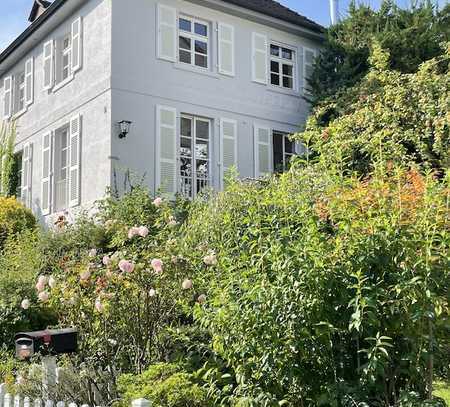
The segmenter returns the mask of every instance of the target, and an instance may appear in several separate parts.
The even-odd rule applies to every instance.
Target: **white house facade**
[[[126,173],[143,180],[153,193],[182,194],[193,198],[206,187],[222,189],[225,172],[233,166],[241,177],[256,178],[287,167],[290,157],[300,151],[288,138],[305,120],[308,112],[306,79],[309,75],[323,36],[320,26],[270,0],[56,0],[35,2],[30,16],[31,24],[0,56],[0,114],[4,121],[14,121],[17,127],[16,150],[21,164],[19,196],[43,221],[64,210],[87,207],[104,196],[108,188],[122,190]],[[121,134],[119,122],[132,122],[128,134]]]

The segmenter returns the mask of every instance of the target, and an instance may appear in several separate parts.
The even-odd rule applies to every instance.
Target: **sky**
[[[34,0],[0,0],[0,51],[7,47],[28,25],[27,19]],[[321,24],[325,26],[329,25],[330,20],[329,5],[329,0],[279,0],[280,3]],[[344,16],[350,0],[339,0],[340,14]],[[381,0],[359,0],[375,8],[379,6]],[[406,6],[410,4],[411,0],[397,0],[397,3],[402,6]],[[436,0],[442,6],[447,0]]]

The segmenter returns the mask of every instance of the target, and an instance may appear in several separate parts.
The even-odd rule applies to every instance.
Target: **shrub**
[[[212,335],[213,348],[235,371],[237,386],[233,391],[235,401],[269,406],[283,401],[293,405],[355,405],[355,401],[372,405],[394,405],[402,391],[416,391],[421,401],[426,398],[432,353],[446,341],[443,327],[448,321],[448,288],[450,276],[446,258],[449,248],[449,236],[446,227],[448,187],[435,180],[431,174],[424,175],[414,170],[381,168],[368,179],[335,177],[311,166],[304,170],[295,169],[266,185],[233,183],[228,190],[207,202],[197,202],[183,231],[183,255],[190,266],[196,289],[207,293],[206,305],[196,307],[195,317]],[[210,266],[205,256],[214,251],[218,265]]]
[[[175,364],[160,363],[151,366],[144,372],[140,375],[125,375],[120,378],[118,388],[123,395],[121,403],[122,406],[129,406],[132,400],[140,398],[145,398],[151,401],[151,405],[157,407],[206,407],[211,405],[207,400],[206,391],[199,386],[195,381],[192,375],[184,372],[182,367]]]
[[[5,241],[8,237],[22,232],[28,229],[32,229],[36,227],[36,220],[31,211],[23,206],[21,203],[14,198],[8,198],[0,197],[0,252]]]

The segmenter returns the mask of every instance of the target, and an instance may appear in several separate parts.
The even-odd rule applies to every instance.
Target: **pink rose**
[[[163,264],[162,260],[158,259],[153,259],[151,263],[151,265],[155,273],[159,274],[162,273],[163,269]]]
[[[192,288],[193,287],[193,283],[192,280],[188,279],[185,279],[182,284],[183,291],[184,290],[188,290]]]
[[[205,303],[207,298],[205,294],[201,294],[198,298],[197,301],[200,305],[201,304]]]
[[[105,255],[102,260],[102,263],[106,266],[110,266],[112,262],[111,258],[109,256]]]
[[[80,280],[84,282],[88,280],[91,276],[91,272],[89,266],[82,274],[81,272],[80,279]]]
[[[159,197],[158,197],[153,201],[153,205],[157,207],[160,207],[163,203],[163,199]]]
[[[133,272],[135,267],[133,263],[129,261],[125,260],[121,260],[119,263],[119,269],[123,272],[129,273]]]
[[[217,258],[215,254],[216,253],[210,253],[209,255],[205,256],[203,260],[206,265],[211,266],[217,265]]]
[[[145,226],[142,226],[138,228],[138,232],[139,236],[143,238],[147,237],[149,233],[149,229]]]
[[[45,286],[46,285],[48,281],[48,277],[44,275],[40,275],[38,278],[38,283],[39,283]]]
[[[38,297],[39,301],[44,302],[44,303],[48,301],[49,299],[49,293],[46,291],[42,291],[44,292],[39,293]]]
[[[100,298],[97,298],[95,302],[95,309],[96,309],[98,313],[103,313],[104,309],[104,307],[103,303],[102,303]]]
[[[45,284],[44,284],[40,282],[38,282],[35,287],[36,287],[36,289],[39,293],[45,290]]]
[[[130,239],[134,238],[134,237],[139,235],[139,228],[135,227],[133,227],[129,229],[128,234],[128,238]]]

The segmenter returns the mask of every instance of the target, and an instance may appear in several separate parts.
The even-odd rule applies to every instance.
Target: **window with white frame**
[[[277,131],[273,131],[273,167],[274,171],[279,173],[287,171],[289,168],[290,163],[293,156],[296,155],[296,148],[295,141],[290,140],[290,135],[289,134]]]
[[[295,56],[295,51],[289,48],[272,43],[270,45],[270,85],[288,89],[295,89],[295,73],[296,69]]]
[[[25,108],[25,72],[23,71],[15,77],[17,78],[16,82],[16,85],[14,105],[14,113],[22,112]]]
[[[185,16],[180,16],[178,20],[178,58],[179,62],[207,69],[209,68],[209,42],[208,38],[209,34],[209,25],[207,22]]]
[[[189,198],[193,198],[205,188],[211,185],[211,124],[210,120],[202,118],[186,115],[182,115],[180,128],[179,161],[179,174],[180,178],[179,187],[179,192],[183,195]]]
[[[63,38],[62,45],[62,80],[65,80],[70,77],[71,73],[71,55],[72,51],[71,46],[71,38],[70,34],[68,34]]]

